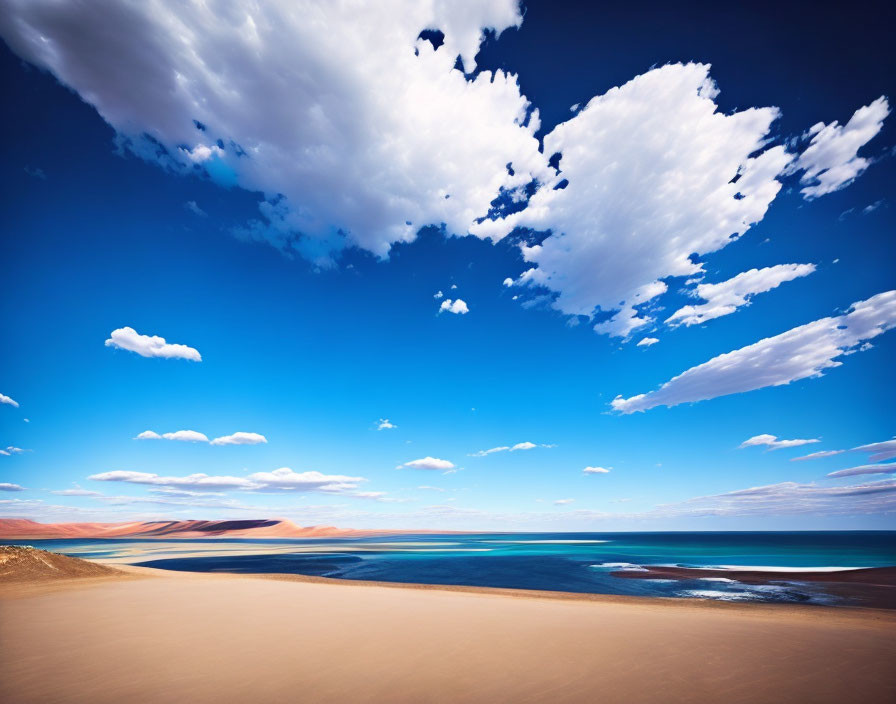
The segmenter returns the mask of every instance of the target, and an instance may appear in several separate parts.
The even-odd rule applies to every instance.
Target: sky
[[[894,11],[883,3],[805,6],[639,3],[441,2],[186,2],[176,13],[164,2],[67,4],[43,0],[0,0],[0,66],[5,94],[0,135],[0,322],[0,515],[51,522],[283,517],[296,522],[362,528],[489,530],[784,530],[893,528],[896,508],[896,299],[894,70],[888,39]]]

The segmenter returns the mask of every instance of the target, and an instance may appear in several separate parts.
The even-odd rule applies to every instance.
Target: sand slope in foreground
[[[29,547],[0,545],[0,584],[77,578],[114,576],[123,574],[117,569],[101,564]]]
[[[600,702],[604,704],[658,702],[891,702],[896,694],[896,679],[890,655],[896,650],[896,615],[883,611],[802,607],[708,605],[666,600],[561,600],[433,590],[279,580],[244,576],[171,573],[128,567],[128,572],[152,575],[141,579],[80,581],[70,589],[37,594],[0,592],[0,639],[7,645],[0,655],[0,700],[20,702],[381,702]]]

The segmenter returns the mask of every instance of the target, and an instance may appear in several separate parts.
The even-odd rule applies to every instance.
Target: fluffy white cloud
[[[896,438],[881,442],[868,444],[853,448],[853,451],[860,452],[873,453],[869,459],[873,462],[878,462],[890,459],[896,457]]]
[[[105,342],[105,346],[131,351],[136,353],[143,357],[178,358],[201,362],[201,355],[196,349],[180,344],[169,344],[163,337],[138,334],[132,327],[124,327],[113,331]]]
[[[618,397],[611,402],[613,409],[625,414],[649,409],[660,405],[673,406],[766,387],[784,385],[800,379],[821,376],[825,370],[842,365],[839,357],[862,349],[861,344],[896,326],[896,291],[888,291],[854,304],[846,314],[821,319],[728,353],[720,355],[675,377],[656,390],[628,398]]]
[[[832,472],[826,475],[829,477],[836,478],[850,476],[882,474],[891,474],[896,473],[896,463],[887,463],[885,464],[868,464]]]
[[[381,430],[394,429],[398,427],[389,421],[389,419],[379,419],[377,426],[377,430]]]
[[[582,470],[584,474],[602,474],[609,473],[612,468],[606,468],[599,466],[587,466]]]
[[[523,255],[533,266],[516,283],[543,286],[558,293],[554,307],[567,314],[592,316],[596,311],[617,312],[612,322],[599,324],[598,331],[622,337],[647,324],[651,318],[634,310],[667,290],[662,277],[695,275],[703,270],[691,257],[716,251],[747,231],[751,225],[761,220],[782,185],[775,179],[791,159],[783,147],[765,148],[770,126],[779,114],[775,108],[750,109],[730,114],[719,111],[714,101],[718,91],[704,64],[676,64],[654,69],[592,100],[570,120],[559,125],[544,138],[544,154],[562,154],[557,175],[541,185],[524,210],[496,220],[487,220],[473,228],[473,233],[498,240],[519,225],[553,232],[539,245],[523,246]]]
[[[8,456],[16,454],[21,454],[29,451],[22,448],[17,447],[13,446],[8,446],[4,449],[0,449],[0,455],[4,455]]]
[[[779,439],[775,435],[765,434],[761,434],[750,438],[742,442],[739,446],[741,449],[756,446],[764,446],[771,450],[801,446],[820,442],[820,439],[789,439],[791,440]]]
[[[298,473],[286,467],[269,472],[260,472],[251,474],[246,477],[222,476],[212,476],[201,473],[184,476],[162,476],[152,473],[129,471],[114,471],[91,475],[89,479],[97,481],[124,482],[143,485],[205,490],[224,489],[232,489],[250,491],[317,491],[339,493],[356,489],[359,483],[366,481],[363,477],[356,477],[341,475],[326,475],[316,471],[310,471]]]
[[[265,194],[261,220],[245,228],[244,234],[323,261],[346,241],[383,256],[393,243],[413,240],[420,226],[445,222],[449,232],[464,234],[503,188],[516,188],[546,167],[533,134],[540,124],[511,74],[483,72],[471,81],[454,65],[460,54],[465,72],[472,72],[485,27],[501,31],[522,22],[517,0],[478,0],[456,4],[433,0],[386,0],[369,4],[289,0],[258,3],[240,0],[224,4],[189,1],[173,6],[159,0],[123,4],[114,0],[72,5],[51,0],[6,0],[0,33],[19,55],[54,74],[96,108],[117,131],[124,148],[179,172],[207,171],[214,180]],[[445,43],[437,49],[418,36],[423,29],[443,30]]]
[[[648,347],[653,345],[659,342],[659,338],[649,337],[645,337],[638,342],[636,346],[644,346]]]
[[[800,191],[806,199],[810,199],[836,191],[848,185],[868,167],[870,160],[857,156],[859,149],[876,136],[882,127],[883,121],[889,114],[889,106],[886,97],[882,96],[869,105],[859,108],[843,127],[836,121],[826,125],[820,121],[809,130],[810,144],[793,164],[792,171],[804,170],[801,180],[805,187]]]
[[[457,299],[453,301],[450,299],[446,299],[440,304],[439,313],[446,311],[455,314],[465,314],[469,312],[466,302],[461,299]]]
[[[10,397],[0,393],[0,404],[6,404],[18,408],[20,404]]]
[[[442,291],[440,289],[433,297],[438,300],[439,299],[443,298],[444,295]]]
[[[0,491],[14,492],[21,491],[25,491],[24,487],[17,484],[12,483],[0,482]]]
[[[182,430],[160,434],[150,430],[146,430],[137,435],[135,439],[144,440],[155,440],[162,439],[185,442],[209,442],[208,437],[202,433],[191,430]]]
[[[844,452],[843,450],[830,450],[828,451],[820,451],[808,454],[808,455],[793,458],[789,461],[803,461],[823,458],[840,454]]]
[[[485,450],[481,450],[471,454],[469,456],[481,457],[500,452],[509,452],[534,449],[539,447],[546,448],[551,448],[555,446],[551,444],[537,444],[527,441],[508,446],[501,446],[495,447]]]
[[[162,439],[162,436],[155,432],[150,430],[146,430],[138,434],[134,439],[141,440],[155,440]]]
[[[760,269],[751,269],[723,282],[715,284],[700,283],[693,294],[707,302],[702,304],[683,306],[664,321],[673,326],[684,325],[689,326],[734,313],[738,308],[748,305],[754,295],[772,290],[782,283],[811,274],[817,268],[812,264],[784,264]]]
[[[442,459],[427,456],[423,458],[410,461],[398,466],[397,469],[407,468],[410,469],[433,470],[452,470],[455,466],[452,462]]]
[[[262,435],[257,433],[247,432],[236,432],[232,434],[216,438],[209,443],[212,445],[243,445],[266,444],[268,440]]]
[[[186,442],[202,442],[217,446],[232,445],[243,445],[266,444],[268,440],[261,434],[249,432],[236,432],[230,435],[218,437],[210,441],[206,435],[197,431],[189,430],[182,430],[160,434],[148,429],[137,435],[135,439],[144,440],[157,440],[162,439]]]

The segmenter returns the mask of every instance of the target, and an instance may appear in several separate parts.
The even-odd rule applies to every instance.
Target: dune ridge
[[[332,526],[300,526],[287,519],[199,520],[126,522],[122,523],[81,522],[69,523],[41,523],[27,519],[0,518],[0,539],[17,540],[83,538],[192,538],[226,537],[269,538],[340,537],[382,534],[382,531],[343,529]]]

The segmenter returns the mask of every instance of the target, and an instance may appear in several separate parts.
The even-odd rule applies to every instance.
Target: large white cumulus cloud
[[[422,225],[445,223],[449,231],[464,235],[503,188],[513,188],[540,173],[546,165],[533,135],[538,123],[512,74],[483,72],[470,81],[454,66],[459,55],[466,73],[473,71],[484,28],[500,32],[522,20],[517,0],[488,0],[454,3],[431,0],[384,0],[375,3],[296,0],[277,2],[183,2],[100,0],[85,4],[48,0],[2,0],[0,33],[21,56],[53,73],[90,103],[118,132],[127,149],[177,170],[205,169],[217,181],[264,193],[263,217],[242,232],[322,260],[346,241],[383,256],[395,242],[412,240]],[[444,44],[437,49],[417,36],[426,28],[444,31]]]
[[[781,146],[765,148],[770,126],[779,114],[776,108],[749,109],[731,114],[720,113],[714,100],[718,92],[705,64],[676,64],[654,69],[591,100],[582,111],[544,137],[544,154],[560,153],[559,173],[540,187],[524,210],[500,219],[486,221],[473,228],[476,234],[500,239],[517,226],[553,230],[541,244],[523,248],[525,259],[534,265],[518,282],[544,286],[558,293],[554,306],[564,313],[591,316],[598,309],[607,313],[618,311],[613,319],[598,325],[598,331],[624,337],[650,320],[633,309],[667,291],[662,277],[697,275],[703,268],[690,257],[717,251],[762,219],[782,185],[776,178],[792,158]]]
[[[800,173],[805,197],[814,197],[843,188],[870,163],[857,152],[878,133],[890,109],[885,96],[858,110],[846,125],[819,123],[807,133],[802,155],[772,144],[776,107],[750,108],[728,114],[717,109],[718,90],[705,64],[672,64],[653,69],[597,97],[538,142],[539,118],[512,75],[500,71],[471,74],[485,31],[500,32],[523,22],[518,0],[380,0],[376,2],[309,0],[185,0],[177,5],[161,0],[94,0],[88,3],[51,0],[0,0],[0,34],[20,56],[50,71],[94,107],[116,130],[122,147],[174,171],[206,174],[220,184],[262,193],[259,218],[234,228],[241,237],[263,240],[326,266],[338,249],[351,244],[383,257],[394,243],[412,241],[422,226],[444,224],[449,233],[501,240],[519,226],[549,233],[543,242],[521,246],[530,268],[510,284],[547,288],[557,311],[594,318],[596,331],[625,339],[654,322],[652,309],[669,287],[668,279],[702,273],[700,258],[723,248],[761,220],[781,188],[781,178]],[[707,290],[726,297],[719,305],[712,299],[670,323],[698,323],[736,310],[768,287],[742,286],[760,270]],[[423,29],[445,33],[441,47],[419,37]],[[562,155],[557,171],[548,164],[554,153]],[[496,200],[517,210],[491,207]]]

